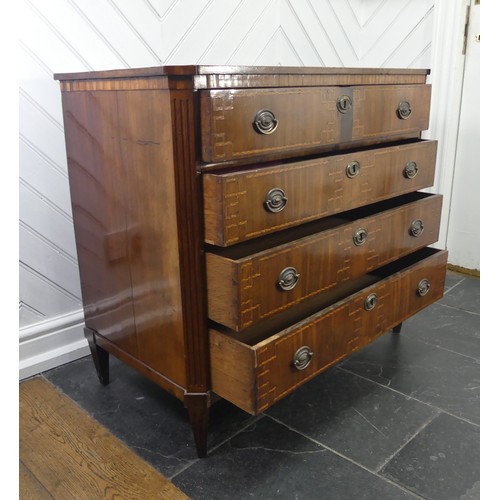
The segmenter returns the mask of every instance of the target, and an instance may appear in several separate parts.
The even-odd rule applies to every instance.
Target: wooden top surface
[[[184,66],[161,66],[144,68],[122,69],[99,71],[68,73],[58,73],[54,75],[54,79],[63,81],[72,80],[82,80],[138,78],[145,77],[174,76],[221,75],[426,75],[430,74],[430,69],[384,68],[308,67],[298,66],[294,67],[276,66],[246,66],[186,65]]]

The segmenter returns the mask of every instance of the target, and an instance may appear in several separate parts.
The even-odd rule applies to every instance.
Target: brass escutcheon
[[[256,115],[254,119],[253,125],[257,132],[263,134],[268,135],[273,133],[277,128],[279,123],[273,112],[269,110],[265,109],[259,111]]]
[[[418,283],[417,292],[419,296],[425,296],[428,292],[430,288],[430,281],[424,278]]]
[[[357,161],[352,161],[350,162],[349,162],[346,168],[346,174],[348,178],[353,178],[355,177],[359,174],[360,170],[360,163]]]
[[[307,346],[301,346],[295,353],[293,357],[292,364],[294,368],[298,370],[302,370],[308,367],[311,362],[313,355],[311,348]]]
[[[338,97],[337,102],[337,108],[339,112],[344,114],[348,112],[352,109],[352,100],[350,96],[346,95],[342,95]]]
[[[280,272],[277,283],[279,288],[285,291],[292,290],[296,285],[300,277],[300,275],[294,267],[286,267]]]
[[[270,212],[277,213],[282,211],[285,207],[288,201],[288,199],[285,194],[284,190],[280,188],[274,188],[270,189],[266,195],[265,204],[265,208]]]
[[[407,101],[402,101],[398,104],[397,113],[399,117],[400,118],[404,120],[409,118],[412,112],[412,110],[409,102]]]
[[[365,300],[365,302],[364,307],[366,311],[369,311],[375,308],[376,305],[378,300],[378,297],[376,293],[370,293]]]

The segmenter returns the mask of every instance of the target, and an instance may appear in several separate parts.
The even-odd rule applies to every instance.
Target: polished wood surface
[[[167,66],[72,73],[61,73],[54,75],[56,79],[61,81],[61,87],[63,91],[138,89],[183,88],[208,89],[291,87],[357,85],[420,84],[425,84],[429,70],[421,69],[359,68],[272,67],[234,66]]]
[[[337,99],[342,93],[342,87],[302,88],[200,91],[202,158],[205,162],[230,160],[234,158],[245,157],[285,150],[291,150],[341,142],[342,119],[336,108]],[[253,123],[258,112],[266,109],[272,111],[279,121],[276,131],[269,135],[259,133],[254,130]]]
[[[219,254],[207,253],[208,312],[210,319],[237,331],[263,320],[308,298],[380,267],[413,251],[433,243],[438,240],[442,196],[418,193],[379,203],[379,211],[371,210],[369,216],[366,210],[354,211],[349,221],[342,221],[334,227],[318,231],[311,235],[276,246],[245,255],[238,255],[252,246],[229,247]],[[283,290],[277,285],[281,271],[291,265],[300,276],[294,288],[290,290]],[[424,232],[416,237],[409,232],[412,222],[419,219],[424,223]],[[358,247],[354,242],[354,235],[360,228],[367,232],[367,240]],[[338,220],[334,218],[325,222],[332,226]],[[361,218],[357,218],[359,212],[367,214]]]
[[[397,78],[402,75],[425,76],[431,73],[429,69],[415,68],[387,68],[335,67],[319,67],[297,66],[267,66],[215,65],[196,66],[198,74],[210,75],[215,74],[240,75],[240,74],[261,75],[345,75],[353,76],[358,75],[374,76],[385,75]]]
[[[354,87],[352,91],[353,104],[352,125],[352,135],[350,140],[364,140],[383,135],[400,134],[412,130],[428,130],[431,93],[431,85],[402,85],[400,86],[364,86]],[[401,102],[408,102],[411,108],[411,113],[407,119],[402,119],[397,112],[398,107]]]
[[[439,296],[441,269],[430,264],[439,253],[421,248],[438,240],[441,196],[416,192],[433,184],[437,142],[420,140],[421,131],[427,129],[431,87],[425,83],[429,70],[400,69],[203,66],[190,65],[60,74],[69,176],[85,318],[85,331],[101,383],[109,383],[108,358],[112,354],[185,402],[199,457],[206,456],[209,408],[218,394],[255,414],[310,377],[403,320]],[[390,282],[399,295],[382,296],[369,322],[352,296]],[[290,374],[290,355],[301,346],[304,331],[317,353],[307,370]],[[431,292],[417,301],[405,273],[416,275],[419,264],[433,282]],[[268,109],[277,114],[278,126],[272,134],[259,134],[253,122],[257,112]],[[283,211],[274,214],[264,209],[264,199],[272,188],[282,189],[288,201]],[[296,287],[286,291],[277,287],[280,272],[292,266],[300,275]],[[328,309],[346,328],[331,345],[332,324],[327,319],[316,321]],[[354,307],[360,330],[353,338],[353,327],[340,311]],[[409,236],[410,224],[421,218],[425,229],[420,237]],[[341,95],[351,98],[353,107],[342,114],[336,103]],[[352,239],[360,228],[368,232],[365,244],[355,246]],[[415,162],[417,174],[413,179],[404,173],[408,162]],[[347,176],[347,164],[359,161],[357,176]],[[408,116],[397,112],[405,107]]]
[[[384,74],[353,73],[297,74],[280,74],[221,74],[202,75],[195,77],[195,87],[199,89],[255,88],[316,87],[325,86],[358,85],[416,84],[426,84],[426,75],[421,73],[399,74],[390,73]]]
[[[128,267],[129,251],[126,216],[126,173],[120,160],[119,142],[110,131],[121,129],[120,120],[117,114],[107,111],[116,108],[116,100],[114,94],[70,93],[63,93],[63,106],[69,181],[84,311],[87,325],[114,341],[133,355],[138,355],[133,318],[133,291]]]
[[[210,329],[211,364],[213,391],[251,414],[258,414],[287,394],[328,367],[355,352],[407,318],[443,296],[447,255],[446,251],[434,251],[416,257],[416,261],[400,269],[394,265],[394,273],[323,310],[301,322],[275,334],[256,344],[240,342],[230,334]],[[301,371],[294,368],[292,361],[296,351],[304,346],[309,347],[313,353],[310,365]],[[421,296],[417,293],[418,285],[423,278],[430,278],[431,286],[427,295]],[[366,298],[375,292],[379,300],[371,311],[364,308]]]
[[[169,91],[142,91],[98,92],[64,92],[63,99],[69,178],[86,325],[130,355],[180,385],[185,386],[186,382],[183,312],[182,306],[176,195],[174,172]]]
[[[265,165],[221,173],[208,173],[203,176],[205,239],[207,243],[222,246],[230,245],[266,234],[401,194],[433,186],[437,141],[419,141],[390,147],[382,147],[294,162],[282,162],[278,165]],[[281,212],[272,212],[267,209],[265,203],[267,193],[274,188],[282,189],[287,197],[286,205]],[[417,174],[413,179],[405,175],[405,166],[410,162],[416,162]],[[354,177],[348,177],[346,170],[350,162],[359,163],[359,173]]]
[[[347,153],[357,150],[391,144],[402,144],[403,142],[416,141],[421,139],[421,131],[414,131],[394,136],[372,138],[368,140],[353,141],[345,143],[330,144],[326,144],[322,146],[315,146],[311,151],[311,147],[306,147],[295,150],[283,150],[271,153],[267,152],[249,157],[243,157],[222,162],[206,162],[198,161],[197,168],[203,174],[215,172],[234,170],[242,167],[247,168],[254,166],[265,164],[271,166],[274,162],[289,161],[300,159],[304,160],[323,155],[331,155],[344,152]]]
[[[195,86],[190,78],[181,78],[151,77],[149,78],[103,79],[95,80],[75,80],[61,81],[60,86],[62,92],[79,92],[83,91],[87,92],[104,91],[118,91],[129,90],[133,91],[146,90],[192,90]]]
[[[84,329],[84,334],[88,342],[94,364],[99,380],[102,385],[109,385],[109,352],[100,345],[98,343],[98,333],[85,326]]]
[[[177,232],[179,240],[179,252],[174,266],[178,265],[181,276],[182,312],[184,331],[183,343],[187,360],[186,369],[186,388],[188,393],[204,394],[205,406],[207,405],[209,386],[208,345],[206,320],[207,314],[205,272],[205,261],[202,251],[203,245],[202,184],[201,176],[195,170],[196,150],[196,138],[195,121],[196,105],[192,91],[175,91],[170,93],[171,105],[171,130],[176,132],[173,138],[173,155],[170,161],[174,173],[177,208]]]
[[[155,469],[141,459],[103,427],[91,418],[67,397],[58,392],[54,387],[42,378],[36,378],[21,383],[19,389],[20,400],[19,404],[20,414],[19,424],[20,444],[19,448],[20,472],[19,498],[23,499],[69,498],[90,499],[132,498],[151,499],[188,499],[185,495]]]
[[[426,130],[428,126],[430,98],[430,85],[383,85],[377,86],[343,87],[303,87],[272,89],[224,90],[200,91],[201,121],[201,157],[204,162],[224,161],[282,151],[291,151],[322,146],[400,134],[407,132]],[[258,133],[252,124],[260,110],[271,110],[278,122],[276,130],[268,134]],[[397,114],[398,104],[404,100],[411,102],[412,112],[408,119],[400,119]],[[352,99],[352,109],[342,114],[337,108],[337,100],[345,94]]]
[[[172,91],[171,96],[171,115],[172,123],[171,130],[175,132],[173,139],[173,154],[171,162],[174,170],[177,199],[177,232],[179,240],[178,264],[181,277],[182,308],[181,312],[184,326],[183,337],[184,358],[176,361],[184,365],[186,372],[185,391],[183,398],[193,430],[198,456],[204,458],[207,454],[207,444],[210,395],[209,353],[207,331],[207,310],[205,262],[203,252],[202,183],[201,176],[195,169],[196,151],[196,134],[195,123],[196,103],[192,91]],[[171,356],[178,356],[177,351],[165,354],[166,361]]]

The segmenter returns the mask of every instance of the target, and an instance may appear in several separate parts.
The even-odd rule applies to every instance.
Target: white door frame
[[[442,211],[440,237],[435,246],[446,249],[448,236],[448,230],[459,125],[465,62],[465,57],[462,53],[464,30],[467,7],[473,0],[436,0],[434,10],[434,30],[432,44],[432,56],[430,82],[432,86],[431,111],[429,130],[424,136],[438,140],[438,146],[435,185],[430,191],[443,194],[443,207]]]

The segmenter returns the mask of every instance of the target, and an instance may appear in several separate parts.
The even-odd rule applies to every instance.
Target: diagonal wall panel
[[[151,47],[150,48],[146,42],[138,31],[129,22],[125,16],[119,14],[119,9],[111,2],[107,0],[71,0],[72,6],[87,23],[93,27],[94,31],[112,47],[117,58],[121,62],[119,67],[153,66],[159,64],[158,58]],[[150,21],[150,24],[154,26],[158,21]],[[148,18],[151,20],[155,18],[154,15]]]
[[[388,60],[389,56],[397,51],[406,39],[419,24],[423,18],[428,16],[432,21],[432,15],[431,11],[433,6],[433,0],[422,0],[418,2],[411,1],[406,3],[405,7],[400,9],[397,15],[382,33],[378,36],[376,40],[364,39],[365,44],[373,43],[365,48],[363,56],[373,62],[375,67],[387,65],[383,63]],[[425,47],[429,43],[432,36],[432,25],[431,23],[430,30],[424,33],[424,39],[415,39],[414,42],[417,49]],[[403,46],[400,53],[405,54]]]
[[[340,66],[352,67],[356,66],[358,62],[358,58],[355,47],[358,36],[358,30],[351,20],[339,17],[329,0],[310,0],[310,15],[314,15],[317,18],[320,25],[320,29],[324,32],[328,39],[331,50],[335,54],[339,61]]]
[[[290,0],[284,0],[280,16],[282,26],[288,34],[287,37],[294,46],[301,47],[301,59],[312,60],[316,60],[315,65],[330,66],[338,66],[341,62],[330,37],[328,31],[322,23],[320,18],[313,7],[313,3],[309,0],[304,1]],[[297,33],[303,33],[303,41],[297,39]],[[304,50],[308,48],[308,53]]]
[[[388,0],[349,0],[347,4],[353,13],[360,28],[364,28],[369,21],[375,16],[376,12],[381,6],[381,4]]]
[[[64,0],[24,0],[20,9],[20,178],[21,253],[20,258],[20,327],[27,327],[43,319],[48,325],[81,308],[67,179],[65,150],[58,83],[53,80],[52,73],[174,64],[208,64],[340,66],[430,66],[431,44],[434,0]],[[70,360],[66,357],[54,360],[55,364]]]
[[[215,1],[209,1],[205,8],[198,12],[194,22],[190,23],[189,27],[175,45],[173,49],[164,60],[164,64],[188,64],[191,62],[200,60],[207,47],[209,47],[217,37],[218,34],[224,37],[224,30],[226,23],[231,23],[232,19],[237,15],[243,1],[222,3]],[[171,18],[175,21],[173,14]],[[203,39],[203,43],[199,42]]]
[[[234,49],[229,57],[224,63],[234,65],[232,64],[249,65],[256,64],[256,61],[261,55],[268,42],[273,36],[276,30],[279,26],[279,17],[278,4],[277,0],[269,0],[265,5],[256,20],[246,32],[241,33],[239,37],[235,40],[226,40]],[[279,60],[279,55],[277,54],[272,60]],[[273,64],[269,61],[264,64]]]
[[[154,12],[157,16],[160,21],[164,19],[169,12],[180,0],[143,0]]]
[[[430,47],[433,28],[433,10],[431,7],[427,12],[407,34],[403,40],[393,49],[383,62],[381,66],[388,67],[398,67],[404,65],[410,66],[415,64],[414,61],[421,59],[423,55]],[[425,62],[429,63],[430,59]]]
[[[168,49],[165,48],[164,40],[162,40],[162,29],[163,23],[152,9],[142,0],[133,1],[106,0],[101,0],[108,3],[111,8],[112,12],[110,12],[111,19],[116,19],[125,26],[127,27],[133,38],[130,42],[132,50],[138,45],[147,51],[150,55],[148,59],[154,58],[154,65],[159,65]],[[184,24],[183,20],[179,20],[178,26],[173,26],[174,30],[181,29]],[[84,12],[87,10],[86,3],[82,1],[79,5]],[[100,2],[96,2],[94,9],[98,14]],[[176,31],[172,33],[172,40],[179,36]],[[126,54],[122,54],[125,59],[126,61]]]
[[[279,26],[277,13],[272,11],[271,7],[275,0],[243,0],[237,4],[236,8],[226,17],[223,16],[224,23],[213,38],[200,45],[203,50],[196,62],[207,64],[216,64],[227,63],[238,48],[252,32],[259,34],[259,28],[256,26],[260,19],[265,16],[273,20],[273,25]]]

